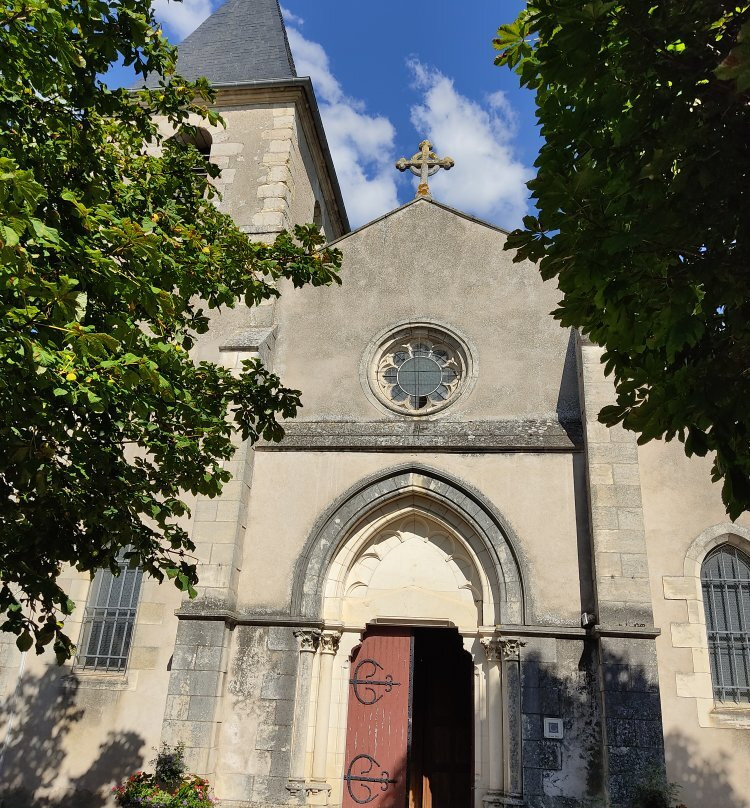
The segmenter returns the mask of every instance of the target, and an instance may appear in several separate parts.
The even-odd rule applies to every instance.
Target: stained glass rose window
[[[407,328],[390,337],[376,354],[371,369],[371,387],[381,401],[391,407],[404,412],[421,415],[436,411],[447,405],[456,395],[460,388],[465,375],[466,365],[465,351],[454,337],[434,327],[422,326]]]

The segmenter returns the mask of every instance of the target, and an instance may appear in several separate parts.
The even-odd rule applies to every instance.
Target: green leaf
[[[13,247],[19,243],[19,233],[6,225],[0,225],[0,237],[6,246]]]
[[[18,637],[16,640],[16,645],[21,652],[27,652],[31,648],[34,643],[33,637],[28,630],[24,630]]]
[[[37,238],[44,242],[55,244],[59,243],[59,235],[57,230],[49,227],[40,220],[35,218],[31,218],[30,221],[34,232]]]

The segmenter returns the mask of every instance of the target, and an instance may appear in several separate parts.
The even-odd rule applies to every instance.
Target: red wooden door
[[[343,808],[367,805],[371,808],[405,808],[407,793],[407,758],[410,740],[410,710],[413,639],[410,629],[391,628],[381,631],[368,631],[351,663],[349,689],[346,753],[345,757]]]

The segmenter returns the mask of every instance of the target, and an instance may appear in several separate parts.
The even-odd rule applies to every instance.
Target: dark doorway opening
[[[456,629],[422,628],[414,630],[414,640],[411,751],[409,758],[409,808],[471,808],[473,767],[473,664],[470,656],[463,648],[462,640]]]

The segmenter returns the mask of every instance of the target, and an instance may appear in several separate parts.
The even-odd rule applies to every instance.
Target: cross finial
[[[429,140],[423,140],[419,145],[420,151],[414,155],[408,160],[404,158],[399,159],[395,165],[398,170],[403,172],[408,169],[414,174],[421,177],[417,190],[416,197],[430,198],[430,194],[428,182],[428,177],[434,174],[441,168],[448,170],[453,167],[455,163],[450,157],[440,158],[432,150],[432,145]]]

